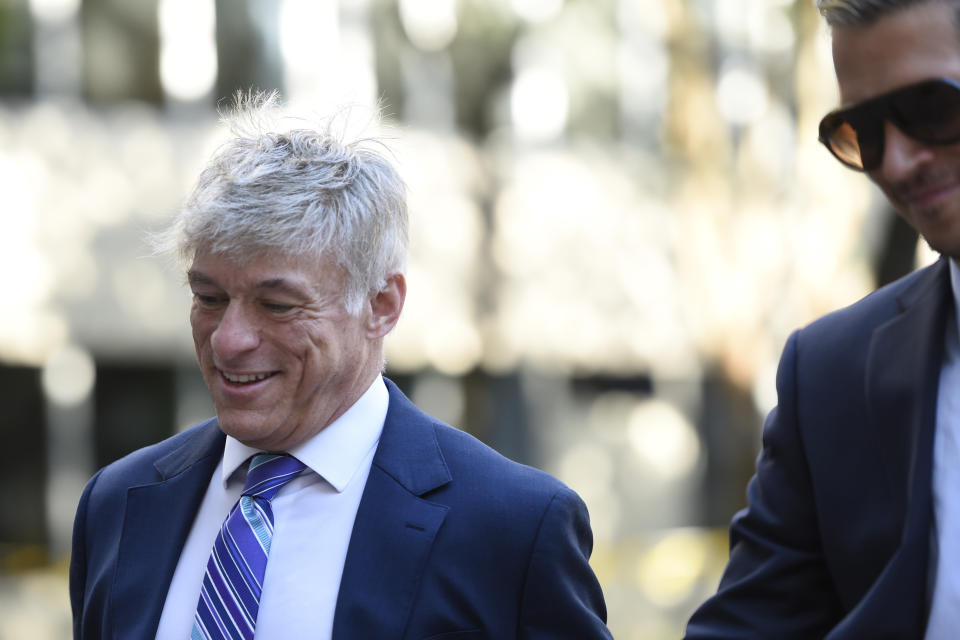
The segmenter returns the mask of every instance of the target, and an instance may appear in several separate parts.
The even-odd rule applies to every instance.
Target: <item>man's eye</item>
[[[211,307],[216,306],[224,300],[219,296],[202,294],[194,292],[194,298],[199,305],[206,307]]]
[[[282,314],[290,311],[294,307],[291,305],[278,303],[268,302],[263,302],[262,305],[266,310],[272,313]]]

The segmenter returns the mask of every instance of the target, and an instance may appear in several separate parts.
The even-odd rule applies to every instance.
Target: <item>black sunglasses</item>
[[[906,86],[842,109],[835,110],[824,117],[819,125],[819,139],[842,164],[859,171],[869,171],[881,167],[884,150],[884,122],[889,121],[907,136],[927,145],[946,145],[960,142],[960,83],[950,78],[937,78]]]

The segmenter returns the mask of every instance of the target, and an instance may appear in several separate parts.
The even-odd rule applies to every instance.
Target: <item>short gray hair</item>
[[[279,100],[276,93],[237,94],[235,109],[222,117],[234,136],[218,149],[199,175],[196,185],[167,234],[166,243],[189,263],[200,250],[240,260],[275,253],[309,259],[331,258],[345,274],[344,305],[352,314],[358,313],[366,297],[384,287],[388,273],[404,269],[408,238],[408,225],[405,186],[398,173],[384,155],[385,148],[379,140],[367,138],[347,143],[332,132],[332,127],[279,129]]]
[[[960,28],[960,3],[955,0],[816,0],[816,4],[819,11],[831,27],[846,26],[869,26],[881,18],[906,8],[931,2],[939,2],[956,7],[955,21]]]

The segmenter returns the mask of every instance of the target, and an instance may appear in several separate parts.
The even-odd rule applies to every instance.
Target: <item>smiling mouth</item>
[[[261,373],[255,374],[232,374],[221,370],[220,373],[223,378],[232,384],[252,384],[266,379],[273,376],[276,372]]]
[[[948,194],[954,191],[959,186],[955,183],[947,183],[906,192],[901,195],[901,201],[906,202],[912,206],[919,207],[927,207],[936,204]]]

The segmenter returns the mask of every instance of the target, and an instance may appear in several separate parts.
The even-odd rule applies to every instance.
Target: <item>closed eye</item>
[[[219,295],[205,294],[194,292],[193,296],[195,300],[200,306],[207,307],[215,307],[225,302],[225,298]]]
[[[279,314],[286,313],[294,309],[293,305],[271,302],[264,301],[261,304],[263,308],[272,313]]]

